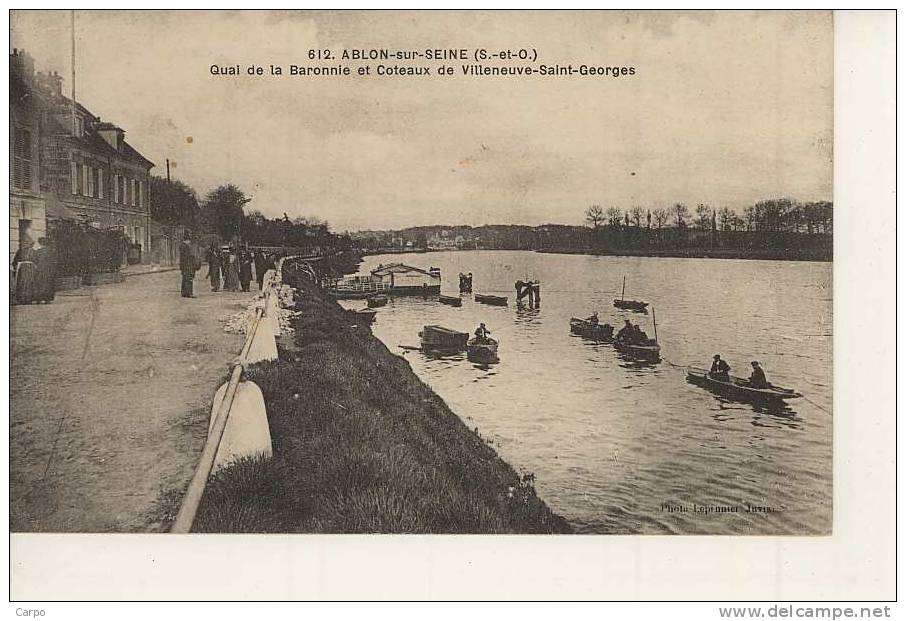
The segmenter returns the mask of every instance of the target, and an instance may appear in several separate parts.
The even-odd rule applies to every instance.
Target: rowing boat
[[[452,306],[457,307],[461,307],[462,303],[462,299],[460,297],[456,296],[440,295],[438,299],[441,303]]]
[[[426,325],[419,334],[421,338],[421,346],[424,351],[445,352],[456,352],[461,351],[466,348],[467,342],[469,337],[468,333],[457,331],[437,325]]]
[[[624,275],[621,294],[621,299],[614,299],[613,302],[614,307],[625,310],[629,310],[639,312],[647,312],[648,303],[646,302],[634,300],[625,300],[625,291],[626,279]]]
[[[613,337],[613,326],[589,321],[585,319],[570,318],[570,329],[572,333],[583,337],[601,341],[610,341]]]
[[[635,360],[656,362],[660,360],[660,346],[653,340],[649,339],[647,343],[643,344],[639,343],[631,343],[625,340],[617,339],[613,341],[615,349],[622,354]]]
[[[503,306],[507,306],[508,298],[503,296],[475,294],[474,298],[476,302],[490,305]]]
[[[488,364],[500,361],[497,356],[498,344],[496,340],[490,338],[480,339],[474,338],[468,341],[467,348],[467,360],[474,362]]]
[[[707,369],[696,367],[687,367],[687,381],[705,388],[713,392],[732,398],[749,401],[764,402],[775,402],[802,397],[802,395],[794,390],[781,387],[770,384],[766,387],[762,388],[753,387],[747,379],[731,376],[729,381],[715,379],[711,377]]]

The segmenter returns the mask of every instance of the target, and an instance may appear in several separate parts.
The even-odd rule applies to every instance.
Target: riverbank
[[[532,482],[525,482],[475,431],[471,429],[414,373],[408,363],[373,336],[370,329],[286,266],[283,274],[299,292],[294,341],[282,344],[279,361],[252,366],[247,375],[260,386],[266,400],[275,456],[267,461],[248,460],[221,471],[210,480],[192,530],[200,532],[359,533],[568,533],[571,529],[563,518],[553,513],[536,494]]]

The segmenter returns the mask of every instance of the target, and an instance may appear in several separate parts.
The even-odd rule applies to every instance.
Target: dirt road
[[[201,277],[195,280],[196,300],[179,297],[179,271],[130,277],[120,284],[85,288],[61,294],[53,304],[10,307],[10,526],[12,531],[63,532],[146,532],[160,529],[160,508],[157,501],[162,492],[185,489],[202,448],[214,391],[227,375],[227,364],[241,349],[242,336],[224,332],[219,318],[239,311],[255,293],[212,293]]]

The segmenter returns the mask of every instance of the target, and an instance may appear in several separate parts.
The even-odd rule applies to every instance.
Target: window
[[[33,170],[32,161],[33,148],[32,135],[29,130],[21,128],[15,128],[15,133],[13,175],[13,186],[22,189],[32,189],[33,183],[32,174]]]
[[[84,165],[80,163],[76,163],[76,168],[77,186],[75,194],[84,195],[84,187],[83,183],[84,179]]]
[[[71,160],[70,165],[71,192],[74,196],[78,194],[78,181],[79,179],[77,163]]]
[[[142,197],[143,199],[143,182],[138,180],[137,185],[138,194],[137,199],[137,203],[139,207],[143,207]]]
[[[119,175],[115,174],[113,176],[113,199],[114,203],[119,203]]]
[[[104,173],[104,169],[97,169],[98,177],[97,185],[98,191],[98,197],[102,199],[105,198]]]
[[[131,199],[131,204],[134,208],[136,206],[137,190],[137,180],[133,179],[131,181],[130,193]]]
[[[83,175],[81,190],[81,194],[84,196],[90,196],[89,184],[90,174],[90,167],[87,165],[82,165],[82,177]]]

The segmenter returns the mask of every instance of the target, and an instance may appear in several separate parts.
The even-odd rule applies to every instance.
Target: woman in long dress
[[[240,287],[238,269],[238,253],[235,248],[231,248],[229,252],[224,272],[224,290],[229,291],[239,291]]]
[[[14,257],[12,265],[15,272],[16,289],[15,290],[15,303],[20,304],[29,304],[35,301],[37,292],[37,267],[35,261],[35,250],[31,242],[26,242],[17,251]]]

